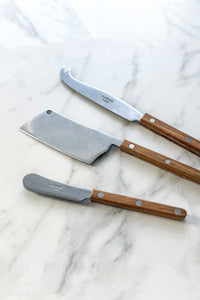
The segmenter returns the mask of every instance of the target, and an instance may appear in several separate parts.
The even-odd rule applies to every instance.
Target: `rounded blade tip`
[[[33,173],[30,173],[26,175],[23,177],[23,185],[25,189],[30,190],[32,189],[30,189],[34,181],[34,179],[40,178],[39,177],[38,175]]]

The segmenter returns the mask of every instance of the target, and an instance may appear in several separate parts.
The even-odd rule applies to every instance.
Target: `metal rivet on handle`
[[[103,198],[104,197],[104,193],[103,192],[99,192],[98,195],[98,197]]]
[[[154,117],[153,119],[152,117],[150,120],[151,123],[154,123],[155,121]]]
[[[171,160],[170,159],[166,159],[165,162],[166,164],[170,164],[171,162]]]
[[[191,137],[187,137],[187,142],[192,142],[192,138]]]
[[[181,213],[180,209],[175,209],[174,211],[176,215],[180,215]]]
[[[133,149],[134,148],[134,144],[129,144],[129,148]]]
[[[137,200],[136,203],[137,206],[141,206],[142,205],[142,201],[141,200]]]

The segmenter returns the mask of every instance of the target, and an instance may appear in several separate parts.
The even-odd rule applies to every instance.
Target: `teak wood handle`
[[[158,167],[184,178],[196,183],[200,184],[200,171],[196,169],[184,164],[170,158],[138,145],[127,140],[124,140],[120,147],[120,150],[135,157],[147,162]]]
[[[181,221],[182,220],[186,217],[187,213],[184,209],[166,205],[153,202],[134,198],[106,192],[93,189],[91,196],[91,201],[103,204],[114,206],[139,212],[158,216],[172,219]]]
[[[195,154],[200,157],[200,141],[182,132],[152,116],[146,113],[142,118],[140,122],[140,125],[164,137],[174,143]]]

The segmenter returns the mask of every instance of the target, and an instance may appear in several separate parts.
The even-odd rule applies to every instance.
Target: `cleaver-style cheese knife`
[[[87,200],[99,203],[118,207],[135,211],[149,214],[172,219],[181,221],[186,217],[187,213],[184,209],[158,203],[115,194],[93,189],[92,191],[60,183],[46,178],[33,173],[26,175],[23,179],[23,184],[26,189],[30,191],[49,196],[51,196],[66,200],[82,203]]]
[[[200,156],[200,141],[186,134],[163,122],[147,113],[143,114],[125,102],[114,96],[106,92],[86,84],[74,78],[71,73],[71,69],[66,69],[64,65],[60,72],[61,78],[65,84],[82,95],[86,97],[94,102],[118,115],[127,120],[131,122],[135,122],[144,127],[164,137],[174,143],[199,156]]]
[[[200,182],[200,171],[191,167],[136,144],[127,140],[122,141],[114,137],[92,129],[82,125],[67,118],[51,110],[47,110],[39,114],[23,125],[20,129],[22,131],[26,134],[70,156],[88,164],[92,164],[96,159],[106,152],[113,146],[117,147],[122,151],[126,153],[163,169],[184,178],[199,184]]]

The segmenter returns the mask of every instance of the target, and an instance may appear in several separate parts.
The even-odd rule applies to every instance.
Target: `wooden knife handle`
[[[139,199],[120,195],[97,190],[93,189],[91,197],[91,201],[104,204],[118,207],[135,211],[149,214],[176,220],[182,220],[186,217],[187,213],[184,209],[176,207],[166,205],[153,202]]]
[[[200,141],[182,132],[152,116],[146,113],[142,118],[140,122],[140,125],[164,137],[174,143],[195,154],[200,157]]]
[[[200,171],[196,169],[184,164],[170,158],[138,145],[127,140],[124,140],[120,147],[120,150],[135,157],[147,162],[158,167],[184,178],[199,184],[200,182]]]

